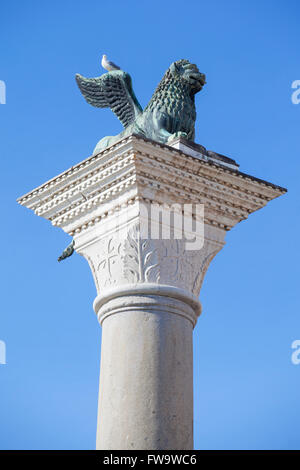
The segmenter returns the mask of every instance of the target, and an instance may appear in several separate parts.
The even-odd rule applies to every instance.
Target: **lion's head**
[[[196,115],[195,102],[194,98],[196,93],[200,91],[205,83],[205,75],[199,72],[198,67],[187,60],[182,59],[172,63],[161,80],[143,114],[152,113],[155,117],[156,125],[165,129],[168,133],[173,134],[179,132],[186,133],[188,140],[194,140]]]
[[[175,111],[179,112],[183,111],[188,112],[190,108],[194,108],[194,95],[200,91],[206,82],[206,78],[204,74],[200,73],[198,67],[187,60],[181,59],[171,64],[156,89],[146,109],[152,109],[165,107],[173,110],[173,116]]]
[[[169,68],[170,71],[173,76],[176,77],[180,76],[182,80],[186,82],[189,86],[192,94],[195,94],[200,91],[206,82],[205,81],[206,78],[204,74],[201,73],[196,65],[189,62],[188,60],[182,59],[171,64]]]

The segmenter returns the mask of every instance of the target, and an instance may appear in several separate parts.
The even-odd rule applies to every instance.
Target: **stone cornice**
[[[131,204],[141,202],[200,203],[205,204],[205,219],[207,223],[228,230],[251,213],[262,207],[269,201],[286,192],[283,188],[251,176],[213,161],[199,159],[172,147],[131,135],[97,155],[88,158],[18,199],[19,203],[33,210],[37,214],[51,221],[53,225],[59,226],[72,235],[90,227],[96,222]]]

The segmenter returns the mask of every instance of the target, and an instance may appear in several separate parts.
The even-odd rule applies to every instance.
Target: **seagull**
[[[108,71],[119,70],[121,68],[112,62],[108,60],[107,61],[107,56],[104,54],[103,54],[101,63],[102,67]]]

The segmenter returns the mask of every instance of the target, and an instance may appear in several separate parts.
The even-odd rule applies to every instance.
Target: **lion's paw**
[[[176,139],[176,138],[181,137],[187,139],[187,133],[179,131],[173,134],[168,138],[168,142],[170,142]]]

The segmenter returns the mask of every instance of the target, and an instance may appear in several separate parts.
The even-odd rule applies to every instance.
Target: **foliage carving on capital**
[[[141,239],[139,227],[137,223],[129,232],[124,244],[124,275],[129,282],[159,282],[160,276],[157,253],[157,249],[153,247],[152,241],[147,239]]]
[[[169,285],[187,290],[198,296],[206,272],[209,264],[215,255],[222,247],[210,242],[205,243],[201,249],[192,251],[187,249],[185,239],[143,239],[141,236],[139,223],[134,223],[123,236],[114,234],[100,240],[94,244],[93,253],[87,257],[92,268],[98,291],[120,285],[142,283],[155,283]]]
[[[220,248],[214,250],[205,256],[201,263],[199,268],[198,269],[198,273],[195,278],[193,285],[192,292],[197,296],[199,295],[200,291],[205,275],[210,263],[216,254],[219,252]]]
[[[110,238],[102,240],[97,257],[96,271],[99,282],[100,287],[106,287],[112,285],[116,285],[117,283],[119,268],[119,259],[121,255],[121,242],[118,240],[114,240],[114,237],[110,237]]]

